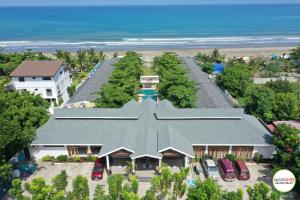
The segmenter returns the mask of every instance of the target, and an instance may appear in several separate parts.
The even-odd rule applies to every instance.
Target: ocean
[[[181,6],[109,6],[87,7],[0,7],[0,46],[6,51],[21,51],[25,49],[30,49],[38,51],[54,51],[58,48],[64,48],[68,50],[75,50],[79,48],[95,48],[103,50],[134,50],[157,49],[186,48],[264,47],[279,46],[294,46],[300,44],[300,4],[295,5],[203,5]]]

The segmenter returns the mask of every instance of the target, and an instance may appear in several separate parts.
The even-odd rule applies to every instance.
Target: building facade
[[[53,155],[84,156],[93,155],[101,158],[105,158],[108,170],[111,164],[123,162],[124,164],[130,161],[139,166],[143,165],[145,159],[152,165],[158,165],[162,162],[169,163],[181,163],[183,167],[188,165],[189,161],[197,156],[209,155],[217,158],[221,158],[228,154],[233,154],[238,157],[252,159],[255,153],[259,153],[265,158],[271,158],[275,150],[272,141],[272,136],[264,126],[253,116],[245,114],[243,109],[227,108],[176,109],[169,101],[165,100],[157,103],[151,99],[148,99],[139,103],[133,100],[129,102],[119,109],[101,109],[97,108],[87,109],[55,109],[54,114],[46,124],[37,130],[37,137],[32,143],[31,153],[34,158],[39,159],[46,155]]]
[[[25,90],[38,95],[50,102],[54,102],[58,103],[60,97],[63,101],[67,101],[69,98],[68,94],[67,89],[72,83],[69,72],[67,71],[66,66],[62,61],[25,61],[19,65],[10,75],[12,78],[12,84],[14,89],[19,91],[23,91]]]

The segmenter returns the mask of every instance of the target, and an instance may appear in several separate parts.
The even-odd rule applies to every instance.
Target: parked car
[[[200,175],[202,173],[202,169],[200,163],[196,163],[194,167],[194,169],[197,175]]]
[[[218,164],[219,164],[220,172],[222,176],[225,181],[234,181],[236,177],[236,173],[233,165],[232,162],[227,159],[219,159]]]
[[[94,180],[101,180],[103,177],[104,167],[102,166],[94,166],[93,171],[92,169],[91,179]]]
[[[97,158],[94,163],[94,166],[99,166],[104,167],[104,166],[103,162],[101,158]]]
[[[220,176],[219,175],[218,169],[215,163],[212,158],[208,157],[204,157],[203,159],[202,157],[202,163],[206,177],[209,178],[211,178],[215,180],[218,180]]]
[[[240,180],[249,180],[250,178],[250,174],[249,170],[244,161],[240,160],[237,160],[235,163],[235,167],[237,175],[237,178]]]

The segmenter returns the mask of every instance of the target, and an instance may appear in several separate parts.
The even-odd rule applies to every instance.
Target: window
[[[32,77],[32,79],[36,79],[36,77]]]
[[[60,71],[60,76],[63,72],[64,71]]]
[[[42,80],[51,80],[51,77],[42,77]]]
[[[100,153],[101,147],[102,146],[91,146],[92,155],[93,153],[95,155]]]
[[[35,91],[38,91],[38,89],[35,89]]]
[[[20,77],[17,79],[21,82],[25,82],[25,78],[24,77]]]
[[[78,149],[78,154],[81,155],[86,155],[87,153],[87,147],[83,146],[79,146]]]
[[[46,92],[47,96],[52,96],[52,89],[46,89]]]

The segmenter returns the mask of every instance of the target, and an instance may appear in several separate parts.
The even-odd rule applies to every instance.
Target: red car
[[[240,160],[237,160],[235,164],[236,172],[237,172],[237,176],[239,180],[249,180],[250,178],[250,174],[249,170],[246,165],[244,161]]]
[[[97,158],[94,163],[94,166],[99,166],[103,167],[104,166],[102,161],[101,158]]]
[[[93,171],[92,169],[91,179],[94,180],[101,180],[103,178],[103,174],[104,170],[103,166],[94,166]]]
[[[99,158],[98,157],[94,163],[94,166],[92,171],[91,178],[93,180],[101,180],[103,178],[104,166],[102,160]]]

